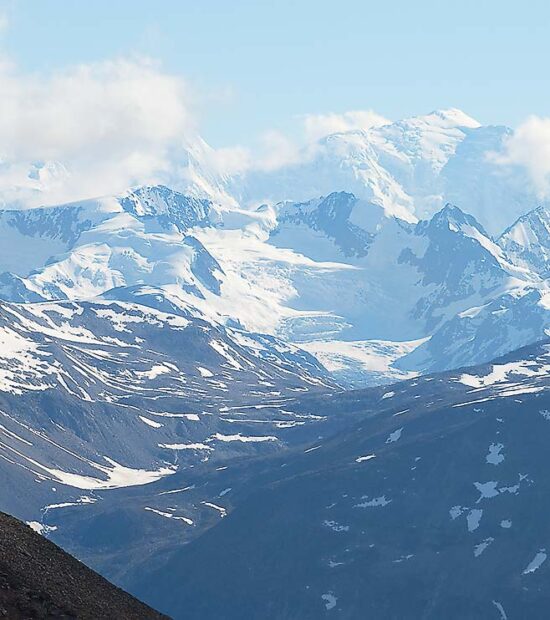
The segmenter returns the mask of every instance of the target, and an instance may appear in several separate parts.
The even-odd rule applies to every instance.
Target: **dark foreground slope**
[[[36,618],[40,619],[125,620],[149,620],[166,618],[116,587],[78,561],[13,517],[0,513],[0,616],[14,620]]]
[[[178,618],[237,620],[243,618],[314,620],[321,618],[440,619],[546,619],[549,611],[550,545],[550,391],[550,346],[543,344],[519,351],[493,364],[405,382],[378,392],[372,390],[322,396],[309,402],[319,413],[346,409],[358,412],[357,425],[299,451],[283,454],[267,462],[225,470],[223,486],[233,489],[218,500],[233,510],[214,527],[175,552],[144,579],[142,572],[129,587],[144,599]]]

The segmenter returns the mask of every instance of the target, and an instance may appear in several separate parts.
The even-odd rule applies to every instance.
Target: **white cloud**
[[[489,154],[490,159],[498,164],[520,166],[526,170],[536,191],[540,198],[548,198],[550,194],[550,118],[543,118],[536,116],[531,116],[515,130],[513,134],[505,141],[502,152]]]
[[[125,154],[146,146],[164,145],[183,129],[187,121],[182,85],[172,77],[161,74],[150,63],[121,60],[93,65],[80,65],[68,71],[43,79],[33,76],[20,76],[5,66],[0,73],[0,144],[7,153],[16,157],[55,158],[80,156],[83,150],[104,155],[107,149],[114,149],[119,154]]]
[[[309,143],[301,143],[297,140],[278,130],[269,130],[260,135],[254,148],[243,146],[237,146],[213,150],[207,154],[203,155],[203,160],[211,164],[218,173],[222,175],[241,174],[251,170],[269,172],[278,170],[286,166],[309,160],[314,147]]]
[[[189,87],[181,78],[166,73],[155,63],[145,58],[122,59],[78,65],[45,75],[23,73],[15,66],[0,55],[0,204],[30,207],[42,204],[54,204],[120,192],[132,185],[160,182],[183,188],[189,183],[204,191],[219,190],[218,176],[243,174],[249,170],[274,171],[286,166],[309,161],[320,149],[319,139],[331,133],[381,125],[389,121],[371,110],[307,115],[300,118],[294,132],[268,131],[260,136],[254,148],[239,146],[212,150],[199,139],[192,111],[196,109]],[[187,148],[192,158],[205,165],[206,176],[187,168]]]
[[[271,130],[262,134],[260,142],[261,146],[259,155],[251,159],[255,166],[263,170],[268,171],[276,170],[286,165],[291,165],[299,162],[304,159],[304,154],[298,143],[282,132],[275,130]]]
[[[366,130],[372,127],[381,126],[392,122],[372,110],[356,110],[342,113],[314,114],[306,115],[303,119],[305,135],[308,141],[314,141],[331,134],[349,131],[359,129]]]
[[[248,148],[241,146],[226,147],[215,149],[205,150],[203,151],[201,160],[209,166],[216,174],[223,175],[230,175],[239,174],[250,168],[251,164],[251,153]]]
[[[193,129],[187,90],[182,80],[162,72],[155,64],[146,59],[120,60],[80,65],[46,76],[20,74],[16,67],[5,61],[0,64],[0,187],[5,200],[21,198],[33,202],[25,188],[41,185],[46,179],[26,178],[33,161],[61,161],[69,173],[48,175],[49,190],[48,202],[84,197],[117,191],[135,183],[153,182],[172,169],[172,151],[178,147],[185,133]]]
[[[358,110],[341,113],[311,114],[299,117],[300,124],[294,137],[277,130],[266,131],[260,138],[258,146],[253,150],[242,147],[233,150],[240,153],[241,171],[252,169],[264,171],[274,171],[290,165],[305,163],[311,160],[322,147],[318,142],[323,138],[331,134],[360,129],[364,130],[390,123],[391,121],[371,110]]]

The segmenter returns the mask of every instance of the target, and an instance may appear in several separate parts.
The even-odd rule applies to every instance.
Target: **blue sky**
[[[273,128],[291,132],[300,115],[370,108],[391,119],[427,112],[440,107],[458,107],[485,123],[501,123],[516,126],[530,114],[548,115],[550,88],[546,67],[550,52],[550,4],[546,2],[488,1],[437,2],[431,0],[370,2],[351,0],[327,2],[256,1],[118,0],[89,2],[70,0],[13,0],[4,5],[8,23],[2,37],[2,48],[22,72],[45,74],[79,64],[144,54],[159,61],[164,71],[184,78],[198,98],[201,131],[214,146],[251,143],[261,131]]]

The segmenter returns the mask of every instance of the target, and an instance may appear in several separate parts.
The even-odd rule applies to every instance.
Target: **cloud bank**
[[[31,207],[43,204],[54,204],[121,192],[130,186],[159,182],[183,188],[190,184],[216,195],[211,189],[224,193],[219,180],[226,176],[256,171],[272,172],[312,160],[322,148],[322,138],[334,133],[368,129],[388,124],[389,120],[371,109],[349,111],[341,113],[310,114],[299,117],[293,131],[270,130],[263,133],[253,147],[243,145],[214,149],[200,141],[195,117],[196,95],[182,78],[165,72],[160,65],[147,58],[125,58],[78,65],[46,75],[25,74],[0,54],[0,206]],[[531,116],[505,141],[501,150],[487,155],[497,165],[517,167],[526,172],[541,199],[550,198],[550,118]],[[187,164],[190,156],[205,165],[207,177],[196,175]],[[0,14],[0,30],[5,26]]]
[[[159,65],[147,58],[122,59],[78,65],[46,75],[24,74],[12,63],[0,56],[0,206],[28,207],[71,201],[120,192],[132,185],[162,182],[182,187],[194,177],[186,167],[189,150],[217,176],[245,173],[250,170],[273,171],[308,160],[316,154],[319,139],[332,133],[379,126],[390,121],[371,110],[306,115],[298,118],[298,127],[293,135],[270,129],[260,136],[254,148],[240,145],[212,150],[200,141],[194,118],[194,98],[188,86],[181,78],[164,72]]]
[[[232,151],[237,157],[239,171],[256,170],[271,172],[288,166],[306,162],[312,159],[321,147],[319,141],[331,134],[359,130],[366,130],[392,122],[372,110],[356,110],[342,113],[310,114],[299,117],[297,131],[292,135],[276,130],[268,130],[261,135],[256,148],[236,147]]]
[[[34,192],[39,189],[48,190],[48,202],[81,198],[119,191],[132,184],[153,181],[170,172],[173,166],[173,151],[179,147],[185,135],[194,130],[188,89],[180,78],[165,73],[149,59],[120,59],[101,63],[83,64],[47,76],[23,75],[9,62],[0,62],[0,184],[4,202],[21,201],[31,205],[45,196]],[[46,167],[40,162],[50,162]]]
[[[372,110],[357,110],[355,111],[350,111],[339,114],[332,113],[326,114],[314,114],[303,116],[304,130],[308,141],[314,141],[331,134],[356,130],[367,130],[373,127],[389,124],[391,121]]]

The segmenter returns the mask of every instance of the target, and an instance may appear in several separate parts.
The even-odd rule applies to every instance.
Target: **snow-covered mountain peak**
[[[333,192],[327,196],[301,203],[285,203],[278,206],[278,218],[277,225],[271,232],[271,241],[281,247],[290,247],[318,260],[331,260],[346,257],[361,257],[366,255],[373,238],[373,232],[383,214],[378,206],[358,200],[353,194],[346,192]],[[338,250],[335,255],[326,244],[334,244]],[[321,239],[325,240],[324,255],[320,245]]]
[[[220,288],[216,274],[224,271],[190,232],[192,228],[211,225],[218,215],[210,201],[187,196],[162,186],[148,186],[132,190],[120,196],[107,197],[70,204],[24,211],[0,211],[0,297],[13,301],[35,301],[39,299],[90,299],[112,288],[139,284],[174,285],[187,294],[203,298],[205,291],[216,292]]]
[[[314,196],[326,196],[335,191],[346,191],[367,202],[378,205],[387,217],[396,217],[412,223],[429,218],[448,202],[464,205],[493,235],[499,234],[506,225],[535,203],[536,198],[524,170],[505,166],[489,154],[503,152],[505,139],[514,133],[509,128],[484,126],[460,110],[449,108],[366,129],[356,129],[330,134],[314,144],[308,144],[288,162],[275,170],[252,168],[220,179],[225,192],[242,204],[276,203],[290,200],[302,203]],[[492,207],[499,204],[498,212]]]
[[[451,269],[453,264],[459,263],[466,258],[472,262],[469,272],[479,278],[490,267],[497,279],[511,277],[519,281],[531,281],[537,277],[531,269],[520,264],[504,252],[502,247],[493,240],[476,218],[457,207],[448,203],[445,207],[433,216],[430,220],[419,223],[417,227],[417,234],[427,234],[438,251],[437,264],[447,263]],[[445,252],[455,252],[461,255],[457,258],[445,256]]]
[[[299,213],[302,217],[314,214],[320,218],[332,221],[349,219],[355,206],[358,202],[356,196],[351,193],[342,191],[336,191],[326,195],[303,202],[286,202],[275,205],[278,215],[279,220],[285,220],[295,217]]]
[[[482,126],[479,122],[458,108],[437,109],[428,114],[420,118],[424,119],[427,123],[434,124],[439,124],[448,126],[463,127],[474,129]]]
[[[143,186],[130,191],[118,198],[124,210],[138,217],[156,217],[165,225],[173,224],[181,233],[194,225],[203,225],[209,223],[209,218],[212,208],[212,204],[209,200],[199,199],[180,193],[162,185],[155,186]]]
[[[546,204],[541,205],[518,218],[514,223],[503,232],[500,239],[513,241],[521,245],[526,246],[531,243],[536,242],[541,240],[533,237],[536,232],[550,235],[550,207]]]
[[[430,220],[426,222],[426,225],[433,229],[440,228],[448,229],[454,232],[463,232],[469,230],[474,229],[484,236],[489,238],[489,236],[479,222],[471,215],[465,212],[457,206],[449,203],[447,203],[444,207],[433,216]]]
[[[550,268],[550,207],[544,204],[522,216],[502,234],[498,241],[499,245],[519,264],[527,268],[532,269],[545,278]]]
[[[464,139],[469,131],[480,127],[477,122],[458,110],[441,110],[422,116],[416,116],[373,129],[371,139],[375,144],[379,159],[391,165],[387,158],[393,156],[412,168],[413,180],[416,176],[416,186],[420,181],[420,187],[411,186],[410,179],[401,177],[403,171],[389,169],[409,194],[426,184],[425,191],[433,192],[437,185],[437,176],[444,166],[455,153],[457,147]]]
[[[417,234],[426,235],[444,251],[448,251],[452,248],[458,249],[460,247],[465,248],[463,244],[466,240],[470,246],[473,242],[472,248],[478,248],[481,253],[480,258],[486,252],[498,259],[502,254],[501,248],[496,244],[475,217],[465,212],[457,206],[448,203],[430,219],[419,223],[416,230]],[[447,258],[444,262],[453,262]],[[442,254],[441,259],[445,259]]]

